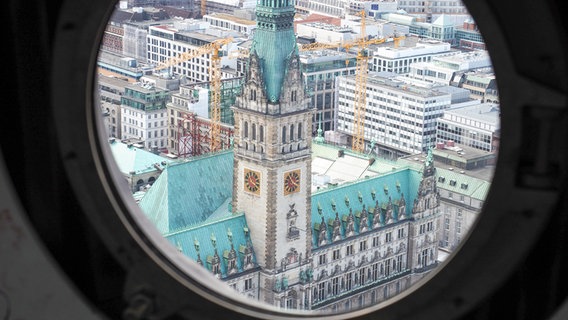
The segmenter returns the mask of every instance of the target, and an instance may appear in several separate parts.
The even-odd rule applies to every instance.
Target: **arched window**
[[[259,131],[259,140],[260,142],[264,142],[264,127],[261,125],[260,124]]]
[[[244,124],[243,136],[246,138],[248,138],[248,122],[245,121]]]
[[[294,124],[290,125],[290,141],[293,141],[294,139],[294,125],[292,125]]]
[[[251,138],[252,140],[256,140],[256,124],[252,124],[252,131]]]
[[[302,139],[302,123],[298,123],[298,128],[297,137],[298,139]]]
[[[286,143],[286,127],[284,127],[286,126],[282,127],[282,143]]]

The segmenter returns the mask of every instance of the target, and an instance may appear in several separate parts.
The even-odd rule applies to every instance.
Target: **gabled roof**
[[[118,166],[120,171],[125,174],[131,174],[133,173],[138,174],[165,169],[166,165],[173,162],[172,160],[166,159],[146,150],[137,148],[118,141],[108,143]]]
[[[170,165],[163,172],[139,203],[141,208],[162,233],[167,233],[196,225],[205,221],[232,195],[233,155],[232,151],[226,151],[209,156],[194,159],[188,162]]]
[[[450,17],[444,14],[441,14],[432,24],[432,25],[443,26],[452,26],[455,24],[451,21]]]

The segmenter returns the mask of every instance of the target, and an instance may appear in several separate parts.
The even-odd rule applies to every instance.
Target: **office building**
[[[481,50],[475,50],[477,51],[465,52],[455,52],[437,56],[432,58],[430,62],[425,62],[415,63],[410,66],[410,70],[408,77],[442,85],[449,85],[454,79],[454,75],[458,72],[491,67],[491,61],[487,51]]]
[[[450,52],[451,48],[450,43],[432,40],[420,40],[412,47],[402,46],[396,47],[378,47],[373,53],[371,61],[370,70],[378,72],[385,71],[399,73],[406,73],[410,72],[410,66],[412,63],[423,62],[430,62],[433,57],[442,54]]]
[[[334,130],[336,118],[336,101],[335,97],[336,83],[336,76],[343,75],[354,74],[356,67],[356,60],[355,55],[334,50],[323,50],[319,51],[307,51],[300,54],[301,69],[303,74],[303,78],[306,83],[306,88],[311,99],[311,104],[315,109],[312,124],[311,132],[315,133],[319,124],[324,131]]]
[[[384,157],[395,158],[408,154],[425,152],[429,146],[433,146],[436,138],[436,121],[451,104],[452,95],[436,88],[420,87],[403,81],[393,73],[375,73],[371,72],[367,78],[366,89],[367,94],[364,127],[364,137],[366,144],[366,152],[372,152]],[[354,108],[355,76],[338,77],[338,110],[337,131],[352,136],[354,125]]]
[[[450,140],[455,142],[455,143],[475,148],[481,150],[494,152],[494,144],[493,140],[496,133],[500,128],[500,112],[499,105],[491,103],[478,103],[473,105],[467,104],[464,106],[456,106],[445,110],[443,116],[438,119],[436,135],[438,142],[444,142]]]

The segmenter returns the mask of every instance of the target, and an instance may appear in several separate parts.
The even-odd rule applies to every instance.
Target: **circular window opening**
[[[386,304],[388,300],[431,277],[465,241],[481,210],[490,187],[499,143],[499,97],[491,62],[476,24],[459,1],[410,5],[400,2],[379,2],[367,8],[335,8],[338,12],[320,12],[338,17],[321,19],[313,2],[300,3],[261,1],[247,9],[209,1],[207,7],[191,6],[192,2],[175,0],[160,6],[120,1],[107,24],[97,60],[96,105],[101,108],[100,129],[124,178],[125,202],[134,199],[140,209],[131,213],[172,261],[179,263],[210,290],[249,304],[261,303],[285,312],[315,311],[338,314]],[[287,23],[274,23],[283,16]]]

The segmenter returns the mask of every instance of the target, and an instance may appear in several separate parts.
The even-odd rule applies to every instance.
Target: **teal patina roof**
[[[188,162],[170,165],[162,173],[139,203],[140,207],[157,227],[161,233],[167,233],[201,223],[209,218],[232,194],[233,156],[232,151],[226,151],[212,155],[195,159]]]
[[[211,265],[207,263],[215,254],[215,249],[220,259],[220,266],[222,277],[227,277],[227,258],[228,254],[232,248],[236,251],[237,257],[236,261],[238,272],[244,271],[243,265],[246,248],[252,248],[248,232],[248,228],[244,214],[232,214],[228,213],[223,218],[164,235],[170,242],[187,256],[195,261],[201,260],[207,269],[211,271]],[[252,252],[252,263],[256,268],[256,262],[254,254]],[[198,256],[197,247],[199,250],[199,258]]]
[[[332,229],[333,222],[337,217],[342,221],[341,236],[345,237],[345,221],[351,209],[354,216],[359,216],[364,204],[370,216],[369,221],[371,226],[374,218],[372,214],[377,202],[383,212],[389,201],[390,196],[393,207],[393,214],[398,218],[403,218],[398,211],[399,200],[404,196],[407,216],[411,214],[412,205],[417,194],[422,174],[418,170],[407,168],[402,168],[389,173],[344,184],[337,187],[328,188],[318,192],[312,193],[311,203],[312,209],[311,218],[314,229],[312,243],[314,249],[318,247],[318,231],[323,220],[327,225],[327,243],[331,243]],[[355,232],[359,233],[359,221],[355,218]]]
[[[167,159],[148,151],[131,146],[130,147],[124,143],[116,141],[108,143],[120,171],[125,174],[133,174],[131,173],[139,174],[158,170],[163,170],[166,166],[166,164],[172,163],[172,160]]]
[[[266,94],[270,102],[278,102],[289,61],[293,54],[297,55],[298,51],[296,40],[293,28],[293,19],[295,11],[294,6],[289,1],[270,1],[262,0],[257,6],[256,12],[257,16],[257,28],[254,34],[253,43],[250,52],[257,55],[260,61],[261,71],[265,86]]]

